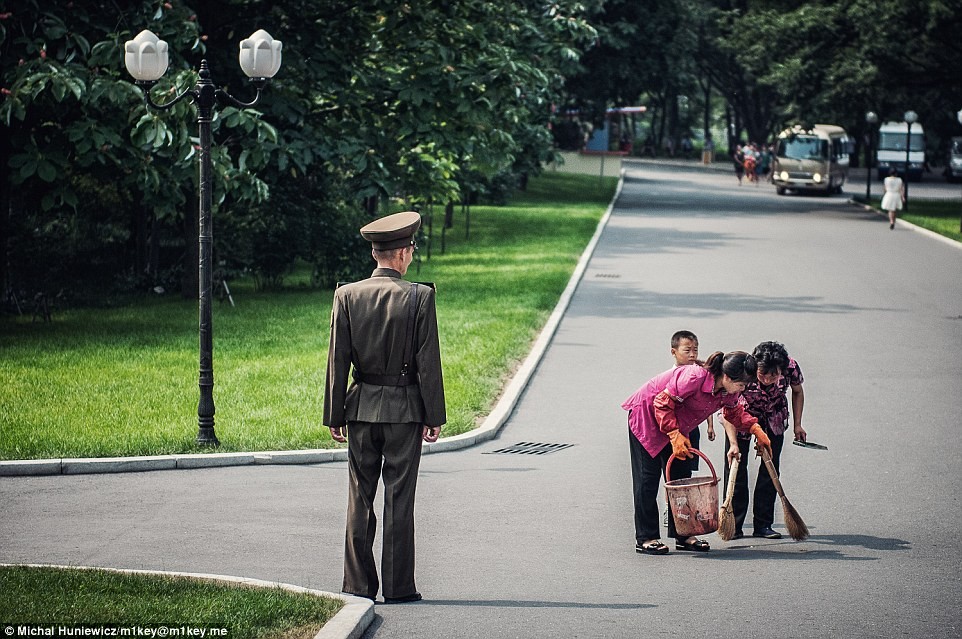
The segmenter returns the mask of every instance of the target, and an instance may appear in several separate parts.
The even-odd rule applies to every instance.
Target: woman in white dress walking
[[[901,210],[905,199],[904,186],[903,179],[894,173],[886,177],[884,181],[885,192],[881,201],[881,209],[888,211],[890,225],[890,229],[894,229],[896,218],[896,211]]]

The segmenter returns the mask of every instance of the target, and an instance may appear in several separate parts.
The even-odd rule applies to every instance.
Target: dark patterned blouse
[[[760,425],[773,435],[781,435],[788,429],[789,409],[787,393],[791,386],[803,384],[804,379],[800,368],[794,359],[789,358],[789,365],[779,380],[773,384],[766,386],[756,381],[748,385],[742,394],[748,413],[757,418]]]

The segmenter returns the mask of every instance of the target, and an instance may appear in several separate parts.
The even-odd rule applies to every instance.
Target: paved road
[[[845,198],[778,197],[768,188],[736,185],[727,173],[639,165],[630,170],[619,202],[544,360],[499,439],[474,448],[424,457],[419,488],[418,584],[427,601],[408,606],[380,606],[366,637],[789,637],[962,637],[959,522],[962,518],[959,423],[962,365],[962,250],[903,227],[891,232],[882,217],[845,203]],[[327,590],[339,589],[347,468],[334,464],[296,467],[262,466],[117,475],[0,478],[0,561],[67,563],[240,575]],[[626,424],[619,403],[646,379],[670,366],[669,336],[682,327],[699,334],[703,356],[714,350],[751,349],[759,340],[780,339],[803,367],[807,402],[804,421],[811,439],[830,446],[827,452],[787,448],[782,459],[786,492],[813,532],[808,542],[743,540],[726,544],[711,534],[712,553],[646,557],[634,553]],[[544,457],[494,454],[495,449],[521,441],[573,444]],[[718,465],[723,451],[719,441],[703,446]]]

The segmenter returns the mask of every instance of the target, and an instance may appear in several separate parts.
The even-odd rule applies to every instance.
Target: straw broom
[[[765,465],[772,479],[773,484],[782,502],[784,518],[787,529],[791,537],[795,540],[803,540],[809,538],[809,530],[797,511],[790,503],[785,494],[770,456],[767,452],[763,449],[761,454]]]
[[[736,526],[732,505],[733,494],[736,481],[736,477],[739,461],[737,456],[730,465],[729,472],[729,479],[727,487],[725,502],[720,510],[719,517],[719,525],[717,533],[723,541],[729,541],[734,537]]]

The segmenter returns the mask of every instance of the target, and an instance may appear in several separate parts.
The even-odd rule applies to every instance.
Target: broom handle
[[[784,491],[780,482],[777,471],[775,469],[771,458],[763,448],[761,455],[764,463],[771,477],[774,486],[780,498],[784,500],[785,496]]]
[[[737,471],[739,463],[739,458],[735,457],[729,469],[729,478],[724,505],[723,504],[723,509],[727,509],[730,505],[733,498],[733,494],[735,487]]]

